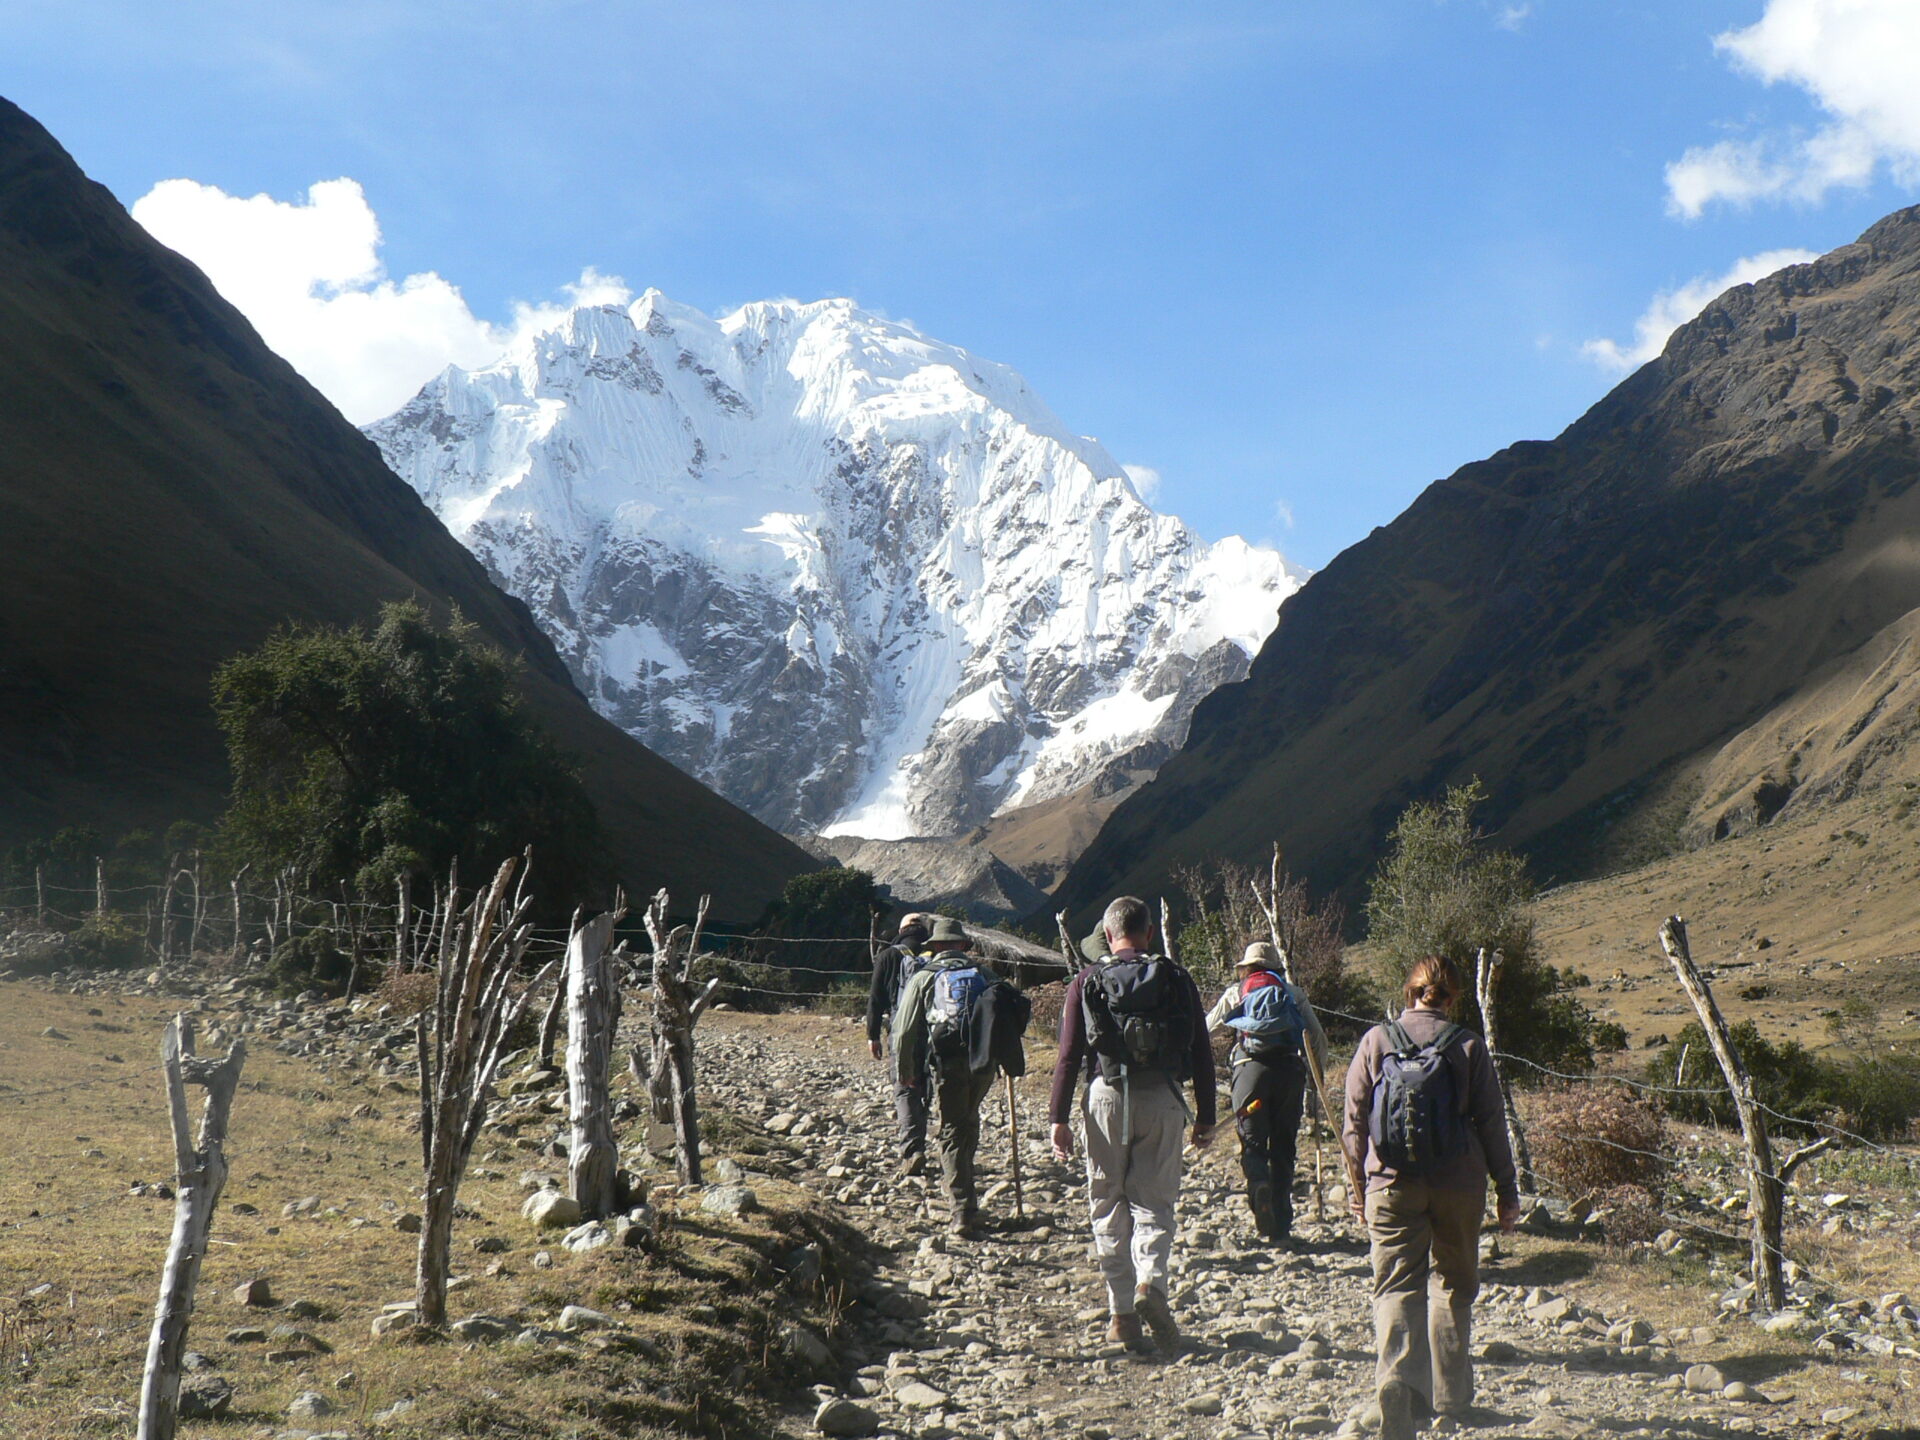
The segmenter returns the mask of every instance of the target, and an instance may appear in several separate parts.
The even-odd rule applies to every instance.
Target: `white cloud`
[[[1155,498],[1162,484],[1162,473],[1151,467],[1136,465],[1123,465],[1122,468],[1140,499],[1151,504]]]
[[[1624,372],[1635,368],[1660,354],[1672,332],[1702,312],[1718,296],[1737,285],[1751,283],[1786,267],[1818,259],[1816,252],[1788,247],[1742,258],[1717,277],[1697,277],[1676,289],[1659,292],[1636,322],[1633,342],[1624,345],[1611,339],[1590,340],[1582,346],[1582,353],[1609,369]]]
[[[1786,199],[1814,203],[1835,187],[1865,185],[1883,163],[1903,185],[1920,185],[1920,9],[1915,0],[1768,0],[1765,13],[1751,26],[1717,35],[1714,45],[1740,69],[1768,85],[1784,81],[1806,90],[1833,119],[1809,136],[1770,136],[1692,148],[1666,169],[1670,210],[1692,219],[1715,201],[1747,206],[1757,200]]]
[[[1516,3],[1502,6],[1496,14],[1495,23],[1499,28],[1514,32],[1519,31],[1531,14],[1533,7],[1531,3]]]
[[[1276,499],[1273,506],[1275,519],[1289,532],[1295,528],[1295,515],[1289,502],[1284,499]]]
[[[430,270],[393,280],[380,262],[379,222],[357,182],[344,178],[314,184],[302,201],[282,202],[262,193],[246,199],[187,179],[164,180],[133,204],[132,214],[154,237],[193,261],[256,328],[264,339],[357,425],[391,414],[446,365],[483,366],[498,358],[519,333],[555,322],[568,306],[516,304],[511,324],[496,325],[473,314],[457,287]],[[622,281],[588,269],[566,291],[571,305],[624,304],[632,297]]]

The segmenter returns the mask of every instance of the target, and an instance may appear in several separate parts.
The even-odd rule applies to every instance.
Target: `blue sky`
[[[317,0],[294,6],[0,0],[0,91],[50,127],[88,171],[130,205],[169,178],[291,204],[318,182],[349,177],[378,221],[380,250],[339,189],[344,286],[374,262],[396,283],[415,275],[410,314],[464,307],[486,325],[510,324],[515,303],[554,304],[587,267],[715,312],[758,297],[844,295],[1021,370],[1069,425],[1162,477],[1156,502],[1211,536],[1242,532],[1314,567],[1398,512],[1430,481],[1513,440],[1554,435],[1614,384],[1643,315],[1656,336],[1745,257],[1839,245],[1920,190],[1920,8],[1913,0],[1265,0],[1261,3],[829,3]],[[232,264],[281,262],[286,246],[236,245]]]

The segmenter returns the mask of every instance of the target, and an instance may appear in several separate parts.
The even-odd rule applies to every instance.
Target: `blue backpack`
[[[963,963],[938,969],[933,976],[927,1003],[929,1060],[932,1068],[945,1077],[972,1072],[972,1019],[979,997],[994,984],[1001,983],[999,977],[977,963]]]
[[[1255,1057],[1278,1052],[1298,1052],[1306,1029],[1305,1020],[1288,987],[1272,971],[1257,971],[1242,982],[1240,1014],[1225,1022],[1240,1034],[1247,1053]]]
[[[1388,1020],[1384,1026],[1391,1049],[1384,1055],[1373,1087],[1369,1126],[1370,1141],[1381,1161],[1400,1175],[1415,1179],[1430,1174],[1446,1161],[1466,1152],[1469,1142],[1464,1103],[1445,1052],[1468,1031],[1458,1025],[1447,1023],[1427,1046],[1417,1045],[1397,1021]]]

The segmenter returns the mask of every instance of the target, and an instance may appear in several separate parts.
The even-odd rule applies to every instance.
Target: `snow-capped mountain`
[[[367,429],[386,457],[505,588],[528,603],[596,708],[654,749],[776,827],[884,837],[954,834],[1007,809],[1073,791],[1111,770],[1153,769],[1182,741],[1194,704],[1217,685],[1240,678],[1300,579],[1277,553],[1231,538],[1210,546],[1142,502],[1122,469],[1097,442],[1069,433],[1015,373],[840,301],[754,303],[716,320],[650,291],[628,307],[583,307],[484,371],[447,370],[399,412]]]

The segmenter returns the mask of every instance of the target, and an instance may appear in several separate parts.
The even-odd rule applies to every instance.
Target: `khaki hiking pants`
[[[1187,1113],[1183,1098],[1164,1074],[1133,1078],[1126,1086],[1096,1078],[1088,1086],[1083,1108],[1093,1239],[1112,1314],[1131,1314],[1135,1309],[1137,1288],[1150,1285],[1164,1293],[1167,1289]]]
[[[934,1140],[952,1218],[970,1221],[977,1217],[978,1207],[975,1166],[981,1131],[980,1108],[992,1091],[997,1073],[991,1070],[981,1075],[965,1075],[937,1081],[938,1126]]]
[[[1443,1190],[1417,1180],[1397,1180],[1386,1187],[1369,1191],[1366,1202],[1374,1280],[1373,1307],[1377,1347],[1376,1385],[1398,1378],[1441,1413],[1462,1411],[1473,1403],[1473,1382],[1470,1356],[1471,1306],[1477,1293],[1478,1241],[1486,1203],[1485,1191]]]

